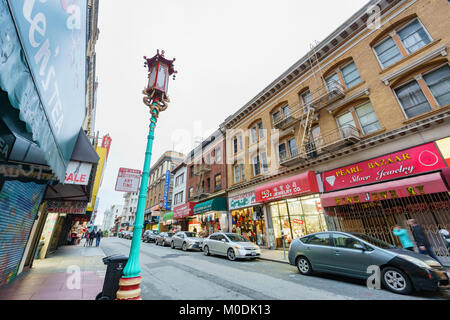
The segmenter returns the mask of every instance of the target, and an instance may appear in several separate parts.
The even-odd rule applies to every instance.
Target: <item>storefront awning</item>
[[[305,195],[313,193],[318,193],[319,189],[315,173],[316,172],[310,171],[272,183],[261,186],[256,188],[255,193],[256,198],[256,202],[263,203],[275,200],[283,199],[295,196]]]
[[[425,194],[429,194],[442,192],[446,192],[447,188],[442,180],[440,172],[431,174],[414,177],[367,186],[350,189],[324,194],[321,197],[322,207],[331,207],[350,204],[370,202],[414,196],[419,196]]]
[[[203,213],[210,211],[227,211],[227,199],[224,197],[218,197],[198,204],[194,206],[193,210],[193,214],[195,215]]]
[[[76,145],[71,158],[71,161],[80,163],[81,164],[90,164],[92,167],[88,176],[83,178],[87,182],[82,184],[75,184],[74,181],[68,181],[67,176],[66,179],[65,184],[60,183],[53,186],[48,187],[44,200],[63,201],[91,201],[92,191],[96,174],[99,157],[95,151],[84,131],[80,130]]]
[[[189,216],[192,216],[193,212],[193,209],[196,204],[197,203],[189,202],[175,207],[173,208],[174,216],[173,216],[175,220],[182,219]]]
[[[66,22],[72,18],[72,10],[56,1],[51,3],[33,2],[28,11],[24,9],[23,1],[0,1],[0,23],[3,39],[7,39],[7,45],[2,51],[3,60],[0,67],[0,90],[7,93],[9,102],[1,101],[1,109],[9,111],[15,111],[19,113],[18,119],[25,123],[27,132],[32,134],[32,140],[37,144],[45,159],[45,163],[51,168],[58,180],[62,182],[85,114],[86,79],[85,75],[86,53],[86,35],[87,1],[81,1],[76,5],[79,16],[80,28],[68,28]],[[42,29],[42,41],[36,44],[30,35],[33,31],[33,27],[29,15],[39,13],[39,20],[47,27]],[[45,51],[45,59],[34,58]],[[45,49],[45,43],[51,43],[50,48]],[[72,63],[67,63],[67,57],[72,57]],[[73,39],[77,39],[77,43],[74,47]]]

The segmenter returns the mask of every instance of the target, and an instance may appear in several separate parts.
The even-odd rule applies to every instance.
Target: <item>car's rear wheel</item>
[[[182,246],[182,250],[185,251],[187,251],[187,246],[185,242],[184,242]]]
[[[392,292],[400,294],[409,294],[413,291],[413,287],[409,278],[404,272],[396,268],[392,267],[387,267],[382,270],[382,282],[385,287]]]
[[[210,255],[209,248],[207,245],[203,247],[203,251],[205,256],[209,256]]]
[[[231,247],[229,250],[228,248],[227,255],[228,259],[231,261],[232,261],[236,260],[236,256],[234,251]]]
[[[303,275],[308,275],[312,274],[312,269],[311,265],[309,261],[306,257],[302,256],[301,256],[297,258],[297,260],[296,264],[299,272]]]
[[[171,248],[174,249],[175,249],[175,246],[173,240],[171,243]]]

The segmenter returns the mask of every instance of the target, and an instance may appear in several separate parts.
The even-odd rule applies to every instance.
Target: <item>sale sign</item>
[[[412,176],[417,174],[440,169],[446,167],[444,160],[441,157],[434,143],[427,144],[390,154],[348,166],[340,168],[323,173],[324,188],[326,192],[338,190],[377,182],[386,181],[398,178]]]
[[[115,190],[115,191],[124,192],[137,192],[139,187],[139,184],[141,176],[141,171],[139,170],[124,168],[120,168],[119,171],[116,183]]]
[[[73,161],[71,161],[66,169],[65,180],[64,184],[83,185],[88,185],[91,171],[92,167],[92,164]]]

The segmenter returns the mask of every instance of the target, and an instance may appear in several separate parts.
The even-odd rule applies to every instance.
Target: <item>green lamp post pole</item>
[[[144,218],[144,211],[146,202],[152,151],[154,139],[154,134],[159,114],[167,109],[167,103],[171,101],[167,98],[167,91],[169,76],[177,73],[174,69],[173,63],[176,59],[168,60],[164,58],[164,50],[160,54],[158,50],[156,55],[152,59],[143,58],[146,60],[145,65],[149,70],[149,82],[147,87],[143,92],[145,96],[143,100],[145,105],[149,107],[151,117],[143,170],[135,219],[130,254],[121,279],[119,283],[119,290],[117,293],[117,300],[141,300],[141,294],[140,285],[142,278],[140,275],[141,271],[139,260],[139,255]]]

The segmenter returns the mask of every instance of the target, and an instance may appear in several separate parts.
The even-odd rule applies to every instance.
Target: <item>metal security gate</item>
[[[25,248],[43,196],[46,189],[46,185],[33,183],[33,182],[26,183],[18,181],[5,181],[1,187],[0,196],[0,286],[4,285],[12,281],[16,277],[20,263],[24,253]]]
[[[393,235],[393,229],[397,224],[409,230],[411,229],[407,225],[406,220],[414,218],[423,229],[427,236],[436,255],[444,257],[449,257],[449,252],[446,244],[438,231],[444,229],[450,231],[450,197],[448,193],[440,193],[386,200],[375,202],[362,203],[325,208],[327,226],[329,230],[363,233],[398,246],[401,246],[398,238]]]

